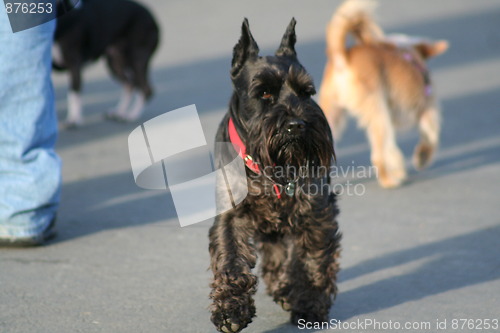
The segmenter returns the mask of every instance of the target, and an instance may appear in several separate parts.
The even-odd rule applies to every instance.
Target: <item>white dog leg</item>
[[[142,114],[145,104],[146,100],[145,97],[142,92],[139,92],[135,100],[135,102],[129,114],[127,115],[126,116],[126,120],[129,121],[134,121],[138,119]]]
[[[127,111],[130,105],[133,95],[133,91],[131,86],[127,84],[126,83],[123,87],[122,93],[118,103],[115,108],[112,108],[107,114],[107,118],[125,119],[127,115]]]
[[[68,96],[68,112],[66,122],[66,127],[77,127],[83,125],[82,110],[82,105],[81,96],[79,92],[73,91],[69,91]]]

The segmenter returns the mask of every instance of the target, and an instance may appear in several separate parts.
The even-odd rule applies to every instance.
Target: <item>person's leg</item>
[[[55,26],[54,21],[17,33],[12,33],[4,6],[0,6],[0,43],[1,47],[0,58],[0,245],[14,243],[30,245],[42,243],[47,235],[47,230],[53,223],[58,205],[61,180],[61,166],[60,161],[54,150],[57,134],[57,122],[54,105],[54,94],[51,79],[51,53],[52,37]]]

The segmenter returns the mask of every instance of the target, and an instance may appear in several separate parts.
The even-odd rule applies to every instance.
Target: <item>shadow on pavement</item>
[[[499,248],[500,226],[496,226],[447,239],[388,254],[378,258],[367,260],[341,271],[340,282],[361,277],[379,271],[400,266],[415,261],[428,259],[417,269],[409,273],[388,278],[347,291],[340,290],[336,301],[330,313],[330,319],[344,322],[354,317],[363,315],[389,308],[401,304],[444,292],[490,281],[500,279],[500,259],[498,255]],[[264,332],[269,333],[280,333],[314,331],[301,329],[289,323],[284,323],[279,326]]]
[[[61,207],[59,213],[58,231],[59,235],[54,242],[61,242],[110,229],[131,227],[144,224],[168,220],[176,217],[173,203],[168,191],[156,191],[139,189],[134,182],[131,172],[124,172],[109,176],[92,178],[63,185]],[[179,227],[174,218],[175,227]]]
[[[499,279],[500,275],[500,259],[498,255],[499,248],[500,226],[495,226],[489,228],[400,251],[365,261],[342,271],[340,280],[349,280],[388,268],[392,268],[422,259],[429,258],[418,269],[409,273],[392,277],[351,290],[340,293],[335,307],[332,312],[333,318],[343,321],[353,317],[369,313],[444,292]]]

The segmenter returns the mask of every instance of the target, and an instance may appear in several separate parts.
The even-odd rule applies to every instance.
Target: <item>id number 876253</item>
[[[12,14],[10,13],[18,14],[22,13],[23,14],[51,14],[54,10],[52,2],[44,2],[42,1],[37,3],[15,2],[5,2],[5,6],[7,14]]]

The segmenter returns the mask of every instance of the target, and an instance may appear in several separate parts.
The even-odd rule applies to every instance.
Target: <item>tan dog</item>
[[[356,117],[360,126],[366,129],[371,148],[371,160],[378,172],[378,179],[381,186],[387,188],[398,187],[406,178],[404,158],[396,143],[395,129],[418,125],[422,137],[414,151],[413,162],[417,169],[422,169],[430,163],[438,146],[440,127],[440,112],[431,86],[431,82],[425,61],[446,51],[449,44],[445,41],[430,42],[401,35],[395,36],[385,36],[382,30],[372,18],[371,14],[375,6],[374,2],[366,0],[347,0],[334,14],[327,28],[327,61],[319,96],[319,103],[330,123],[335,137],[339,138],[345,126],[345,109]],[[350,48],[346,47],[346,38],[351,34],[356,43]]]

